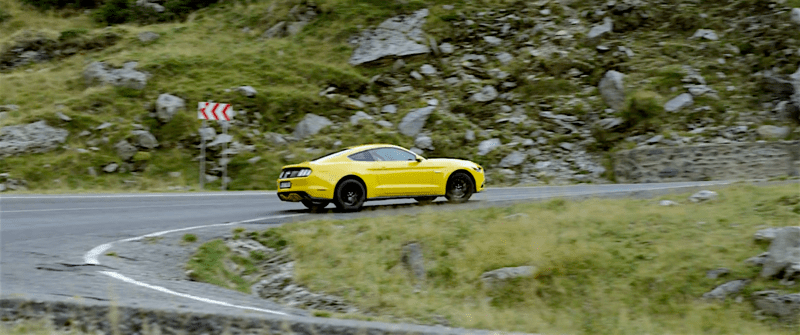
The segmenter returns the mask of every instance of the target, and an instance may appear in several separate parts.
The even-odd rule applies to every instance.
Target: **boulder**
[[[754,306],[764,314],[777,317],[782,321],[787,322],[795,322],[800,314],[800,293],[788,294],[782,294],[781,292],[772,290],[762,291],[754,292],[751,296]]]
[[[426,9],[421,9],[410,15],[403,15],[391,18],[383,22],[375,29],[364,31],[358,39],[358,44],[349,61],[350,65],[360,65],[376,61],[385,58],[404,57],[416,55],[428,54],[431,50],[426,44],[426,40],[422,28],[425,23],[425,19],[430,12]]]
[[[587,35],[587,39],[593,40],[597,39],[613,31],[613,20],[607,16],[604,20],[603,24],[597,25],[591,28]]]
[[[247,97],[251,97],[251,98],[256,96],[257,92],[252,86],[240,86],[235,89],[235,91],[236,91]]]
[[[232,142],[233,138],[231,135],[222,133],[224,134],[217,134],[213,141],[207,144],[207,147],[215,147],[221,145],[221,144],[230,143]]]
[[[68,135],[68,131],[63,129],[56,128],[48,126],[43,120],[25,125],[8,126],[0,128],[0,157],[4,157],[18,154],[39,153],[47,152],[55,149],[65,142]]]
[[[362,120],[371,120],[375,119],[371,116],[362,111],[360,111],[350,117],[350,121],[352,125],[356,125]]]
[[[768,255],[761,272],[761,277],[768,278],[783,273],[785,279],[791,278],[800,268],[800,227],[796,226],[784,227],[778,231],[771,243],[768,251]]]
[[[625,99],[624,82],[623,83],[624,74],[610,69],[601,80],[598,86],[598,89],[605,103],[610,107],[617,111],[621,110],[624,106]]]
[[[360,110],[365,108],[365,104],[361,101],[357,99],[351,98],[346,98],[341,104],[342,107],[353,110]]]
[[[745,279],[735,280],[727,282],[716,287],[712,290],[708,292],[703,294],[702,298],[709,300],[723,300],[731,296],[739,293],[748,285],[750,281]]]
[[[98,85],[109,85],[141,90],[146,86],[148,77],[146,73],[134,70],[138,64],[137,62],[128,62],[124,64],[122,68],[115,69],[102,62],[93,62],[84,69],[83,76],[87,86]]]
[[[420,71],[423,74],[429,76],[435,75],[437,72],[436,68],[428,64],[425,64],[421,66]]]
[[[388,121],[384,120],[380,120],[375,123],[385,128],[393,128],[394,126],[394,124]]]
[[[200,128],[198,131],[200,136],[202,140],[209,141],[215,138],[216,136],[216,132],[214,128],[210,127],[206,127],[204,128]]]
[[[483,156],[487,154],[497,148],[501,146],[501,142],[500,139],[494,138],[492,139],[484,140],[479,144],[477,153],[479,156]]]
[[[281,134],[270,132],[264,134],[264,136],[265,140],[269,141],[273,146],[282,146],[288,144],[288,143]]]
[[[476,139],[475,132],[472,130],[468,130],[465,132],[465,136],[464,138],[465,140],[470,142],[475,140]]]
[[[168,94],[160,94],[156,101],[156,116],[158,120],[164,123],[171,121],[175,114],[180,110],[185,110],[185,102],[182,98]]]
[[[689,200],[694,203],[702,202],[707,201],[714,200],[718,197],[718,193],[713,191],[706,190],[702,190],[698,192],[689,197]]]
[[[506,52],[501,52],[497,54],[496,57],[502,64],[506,65],[510,63],[514,58],[510,53]]]
[[[426,274],[421,244],[417,242],[411,242],[406,244],[402,247],[401,262],[411,273],[415,279],[418,285],[425,282],[426,278]]]
[[[249,258],[251,252],[262,252],[265,256],[274,253],[274,250],[265,246],[259,242],[251,239],[225,239],[225,245],[234,253],[239,255],[243,257]]]
[[[661,200],[659,203],[660,206],[664,206],[668,207],[671,206],[675,206],[679,205],[678,203],[670,200]]]
[[[515,151],[503,158],[499,164],[500,167],[507,168],[517,166],[523,163],[527,158],[527,153],[522,151]]]
[[[439,45],[440,52],[443,54],[450,54],[454,52],[454,48],[452,44],[448,43],[441,43],[443,44]]]
[[[767,228],[759,230],[754,234],[754,240],[757,241],[771,241],[780,233],[783,228],[784,227],[780,227],[776,228]]]
[[[61,120],[65,122],[69,122],[72,121],[72,118],[60,112],[56,112],[56,116]]]
[[[503,40],[494,36],[484,36],[484,41],[488,44],[494,46],[499,46],[502,42]]]
[[[706,29],[698,29],[695,33],[690,39],[704,39],[713,41],[717,41],[718,37],[714,30]]]
[[[419,135],[415,140],[415,146],[421,149],[428,150],[434,150],[433,142],[431,138],[431,137],[424,135]]]
[[[794,8],[791,10],[790,19],[794,24],[800,25],[800,8]]]
[[[694,103],[693,96],[689,93],[683,93],[672,99],[667,102],[664,106],[664,110],[668,112],[675,112],[679,111],[684,108],[691,107]]]
[[[141,42],[146,43],[152,42],[160,38],[160,35],[154,32],[148,31],[138,34],[138,38]]]
[[[397,108],[396,105],[393,105],[389,104],[391,105],[386,105],[382,107],[381,111],[382,113],[386,113],[393,114],[397,112]]]
[[[405,136],[414,137],[419,134],[419,133],[425,125],[426,122],[431,113],[436,109],[433,105],[413,110],[405,115],[398,126],[398,130]]]
[[[497,288],[511,280],[519,278],[528,278],[535,275],[537,268],[533,266],[521,266],[517,267],[510,267],[502,268],[486,272],[481,274],[480,278],[483,283],[484,287],[491,289]]]
[[[757,130],[757,132],[761,138],[768,139],[782,139],[789,135],[790,131],[789,127],[781,127],[770,125],[761,125]]]
[[[262,34],[260,38],[264,39],[275,38],[279,38],[287,36],[287,23],[284,21],[280,21],[268,29]]]
[[[476,102],[488,102],[492,101],[498,97],[498,93],[494,87],[490,85],[485,85],[481,90],[481,91],[474,94],[469,99]]]
[[[107,164],[104,168],[103,166],[103,171],[107,173],[111,173],[116,172],[119,167],[120,166],[116,163],[112,163],[114,162]]]
[[[135,145],[141,148],[148,149],[152,149],[158,146],[159,144],[157,140],[154,135],[147,131],[143,130],[136,130],[131,132],[134,138],[133,141]]]
[[[296,127],[292,135],[297,139],[303,139],[307,137],[312,136],[320,132],[324,128],[329,126],[333,124],[329,119],[325,117],[312,114],[306,114],[304,118]]]
[[[133,158],[134,155],[138,152],[137,148],[125,140],[122,140],[113,145],[117,152],[117,154],[123,161],[128,161]]]

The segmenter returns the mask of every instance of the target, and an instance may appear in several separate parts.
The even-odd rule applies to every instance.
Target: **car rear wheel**
[[[329,203],[328,201],[321,201],[305,200],[301,200],[301,203],[311,211],[314,212],[318,212],[323,210]]]
[[[426,205],[432,203],[436,198],[436,196],[427,196],[423,197],[415,197],[414,200],[423,205]]]
[[[471,179],[465,172],[454,172],[448,180],[446,188],[446,194],[445,196],[450,203],[462,203],[468,201],[474,192],[474,187]]]
[[[348,211],[356,211],[361,208],[366,198],[365,186],[355,179],[349,179],[341,182],[336,189],[334,193],[334,203],[337,208]]]

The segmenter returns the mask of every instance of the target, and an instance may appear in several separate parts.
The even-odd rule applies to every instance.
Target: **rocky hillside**
[[[0,189],[68,190],[165,189],[197,188],[199,143],[207,140],[207,181],[218,186],[226,163],[231,189],[271,189],[281,165],[308,159],[340,147],[381,141],[406,146],[426,156],[467,158],[487,166],[491,183],[522,184],[614,181],[609,152],[643,146],[676,146],[800,138],[797,128],[800,103],[800,0],[743,0],[723,3],[682,0],[438,1],[367,2],[354,0],[301,1],[293,0],[224,1],[178,16],[175,8],[200,8],[200,4],[174,5],[177,0],[122,2],[101,2],[76,10],[77,3],[46,12],[15,0],[0,0],[0,184]],[[236,112],[227,137],[218,123],[202,130],[194,107],[200,101],[230,102]],[[106,26],[116,19],[136,22]]]

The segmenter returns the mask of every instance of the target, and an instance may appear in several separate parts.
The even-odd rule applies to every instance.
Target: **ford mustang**
[[[298,164],[284,166],[277,181],[278,196],[282,201],[299,202],[313,211],[319,211],[333,201],[337,208],[348,211],[358,211],[365,201],[407,198],[412,198],[421,203],[430,203],[438,197],[444,196],[449,202],[458,203],[467,201],[473,194],[482,191],[485,185],[484,169],[479,165],[470,161],[455,159],[427,159],[399,146],[379,144],[352,147],[320,157],[316,159]]]

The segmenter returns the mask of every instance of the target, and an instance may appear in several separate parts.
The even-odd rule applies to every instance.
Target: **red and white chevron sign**
[[[215,120],[221,120],[230,121],[232,112],[231,105],[227,104],[208,102],[198,102],[198,119]]]

